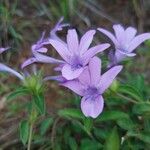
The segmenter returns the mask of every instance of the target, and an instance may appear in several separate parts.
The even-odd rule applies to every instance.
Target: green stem
[[[31,123],[30,128],[28,141],[28,145],[27,150],[31,150],[31,144],[33,131],[33,123]]]

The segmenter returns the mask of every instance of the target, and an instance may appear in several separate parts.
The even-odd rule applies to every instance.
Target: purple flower
[[[102,112],[104,105],[104,101],[102,95],[105,91],[111,84],[119,72],[121,71],[122,67],[123,66],[117,66],[113,67],[101,76],[101,61],[98,57],[94,57],[90,60],[89,65],[90,66],[86,68],[80,76],[79,78],[74,80],[65,82],[66,83],[60,84],[70,89],[79,95],[82,96],[81,105],[81,109],[83,113],[86,117],[90,117],[95,118]]]
[[[65,62],[63,65],[61,72],[62,72],[62,76],[68,80],[71,80],[77,78],[83,71],[88,64],[91,58],[95,56],[98,53],[103,51],[109,47],[111,45],[106,43],[104,44],[96,45],[96,46],[89,48],[90,45],[93,39],[94,33],[95,35],[95,30],[90,30],[85,33],[82,37],[80,41],[80,44],[79,42],[77,33],[75,29],[70,29],[72,30],[68,30],[67,39],[67,43],[65,44],[61,42],[58,40],[49,40],[49,41],[51,44],[56,50],[64,60]]]
[[[32,45],[31,49],[32,51],[33,57],[32,57],[28,59],[23,63],[21,67],[22,67],[22,69],[29,65],[30,65],[37,62],[48,63],[59,63],[61,62],[62,64],[62,61],[55,59],[54,58],[43,55],[40,53],[46,53],[48,50],[45,46],[49,44],[50,44],[49,41],[51,39],[55,39],[59,40],[59,41],[64,43],[57,35],[57,31],[61,31],[64,27],[69,26],[69,24],[66,24],[62,23],[63,19],[63,18],[62,16],[60,19],[53,29],[51,30],[50,35],[48,38],[45,38],[45,32],[43,32],[41,37],[36,43]]]
[[[115,35],[114,35],[110,32],[102,28],[98,28],[98,30],[107,36],[111,39],[115,46],[115,51],[116,49],[114,56],[115,62],[119,62],[127,56],[130,57],[132,57],[136,55],[133,51],[134,50],[142,43],[146,40],[150,39],[150,33],[144,33],[136,36],[137,31],[136,29],[132,27],[127,27],[129,28],[125,29],[120,25],[119,24],[117,25],[113,25],[113,28],[115,32]]]
[[[51,30],[49,39],[56,39],[62,41],[60,42],[64,42],[57,36],[56,32],[57,34],[57,31],[62,31],[64,27],[66,27],[70,25],[67,23],[62,23],[64,19],[64,17],[61,17],[60,19],[53,29]]]

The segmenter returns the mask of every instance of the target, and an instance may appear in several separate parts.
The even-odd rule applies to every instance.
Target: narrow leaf
[[[107,139],[106,140],[104,148],[104,150],[119,150],[120,148],[120,140],[117,129],[118,128],[114,127],[111,132]]]
[[[53,122],[53,119],[52,118],[49,118],[45,119],[42,123],[40,127],[40,134],[43,135],[45,134],[48,129],[49,129]]]
[[[126,118],[128,118],[128,114],[125,113],[121,111],[104,111],[96,120],[97,122],[102,121],[116,120]]]
[[[17,97],[22,96],[28,94],[28,90],[25,88],[18,88],[17,90],[8,95],[7,100],[10,101],[16,98]]]
[[[20,125],[19,125],[20,137],[21,140],[24,145],[26,144],[28,139],[29,133],[29,124],[26,120],[22,120],[24,121],[21,121]]]
[[[46,109],[44,96],[42,95],[35,95],[33,96],[34,102],[35,106],[36,104],[37,110],[38,110],[40,114],[45,114]]]
[[[67,109],[63,109],[58,112],[59,115],[63,117],[67,117],[68,118],[69,117],[79,119],[83,119],[84,117],[81,111],[77,109],[71,108],[65,108]]]

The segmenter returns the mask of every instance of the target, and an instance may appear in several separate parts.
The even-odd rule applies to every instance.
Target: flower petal
[[[125,32],[126,39],[125,39],[127,46],[135,36],[137,32],[137,30],[136,29],[132,27],[128,27],[125,31]]]
[[[133,53],[127,53],[123,51],[117,50],[118,52],[126,56],[131,57],[133,57],[137,54]]]
[[[98,28],[98,30],[107,36],[108,36],[109,39],[113,41],[112,42],[115,44],[113,45],[118,45],[118,42],[114,35],[110,32],[102,28]]]
[[[92,57],[94,57],[96,54],[105,50],[109,47],[110,47],[110,44],[106,43],[105,44],[101,44],[93,47],[91,48],[83,55],[83,59],[84,63],[82,64],[86,65]]]
[[[91,85],[95,85],[93,86],[97,85],[98,82],[99,84],[101,73],[101,61],[98,57],[94,57],[90,60],[89,64],[89,68],[91,79]]]
[[[113,67],[106,72],[102,75],[100,80],[99,85],[100,92],[101,94],[105,92],[105,91],[111,84],[115,78],[122,69],[124,67],[120,66],[116,66],[114,67]]]
[[[79,44],[78,37],[77,33],[75,29],[71,29],[73,30],[68,30],[67,39],[68,48],[70,51],[71,52],[77,53],[78,52],[78,48]]]
[[[75,69],[76,68],[72,68],[72,66],[68,64],[65,64],[62,69],[62,76],[66,78],[67,80],[71,80],[76,78],[79,77],[82,72],[83,72],[84,68],[83,67]]]
[[[0,71],[4,72],[8,72],[14,75],[19,78],[19,79],[24,80],[24,78],[21,74],[16,71],[5,65],[0,63]]]
[[[38,49],[35,51],[42,53],[47,53],[48,49],[44,47],[42,47]]]
[[[53,69],[55,70],[53,71],[61,71],[64,65],[65,64],[61,64]]]
[[[61,42],[57,40],[51,39],[49,41],[50,43],[55,49],[63,59],[67,62],[68,62],[69,57],[71,53],[69,51],[66,46],[67,45],[65,45]]]
[[[84,89],[82,88],[84,88],[82,84],[77,80],[70,80],[72,81],[68,81],[60,85],[67,87],[68,88],[77,94],[81,96],[85,95],[84,94]]]
[[[123,43],[125,39],[125,31],[123,27],[119,24],[115,25],[113,25],[113,29],[114,29],[117,40],[118,41],[120,42],[118,43]]]
[[[86,98],[86,96],[82,98],[81,103],[81,109],[83,113],[86,117],[90,117],[94,118],[98,117],[99,114],[103,111],[104,103],[103,97],[101,95],[96,98],[97,99]]]
[[[150,33],[143,33],[145,34],[141,34],[135,37],[131,42],[128,49],[128,52],[131,52],[136,48],[142,43],[146,40],[150,39]]]
[[[85,68],[78,78],[80,82],[81,83],[86,86],[90,85],[91,81],[90,74],[88,66],[87,68]]]
[[[63,83],[67,81],[65,78],[60,75],[56,76],[47,76],[43,79],[44,81],[53,80],[57,81],[61,83]]]
[[[93,37],[96,32],[95,30],[90,30],[86,32],[82,37],[80,41],[79,49],[80,53],[80,54],[84,54],[88,49],[93,39]]]
[[[30,58],[23,62],[23,64],[21,66],[22,70],[23,69],[29,65],[34,64],[32,63],[38,62],[36,58],[32,57],[33,58]]]
[[[35,52],[33,53],[37,61],[37,62],[46,63],[59,63],[57,64],[61,63],[59,64],[64,63],[66,63],[64,61],[53,58],[42,54],[37,52]]]

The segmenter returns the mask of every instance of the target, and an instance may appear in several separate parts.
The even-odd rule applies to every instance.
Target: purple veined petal
[[[114,29],[117,40],[119,43],[123,44],[123,43],[125,39],[125,31],[123,27],[119,24],[115,25],[113,25],[113,29]]]
[[[93,37],[96,32],[95,30],[90,30],[86,32],[82,37],[80,41],[79,48],[80,53],[81,55],[85,53],[88,49],[91,43],[92,43]]]
[[[101,94],[105,92],[105,91],[112,83],[115,78],[122,69],[124,67],[120,66],[116,66],[114,67],[113,67],[103,74],[101,77],[99,84],[98,84],[100,91]]]
[[[67,48],[66,45],[65,46],[62,42],[55,40],[49,40],[50,43],[55,49],[63,59],[67,62],[69,62],[69,57],[71,54]]]
[[[98,53],[103,51],[110,47],[110,44],[106,43],[105,44],[101,44],[93,47],[88,50],[83,56],[83,59],[84,63],[82,64],[86,65],[92,57],[93,57]]]
[[[113,42],[115,46],[120,44],[118,42],[114,35],[110,32],[102,28],[98,28],[98,31],[102,32],[104,34],[111,40],[113,41],[111,42]]]
[[[136,48],[142,43],[147,40],[150,39],[150,33],[145,33],[141,34],[135,37],[131,42],[128,49],[128,52],[131,52]]]
[[[125,41],[127,42],[125,42],[127,46],[135,36],[137,32],[137,30],[136,29],[132,27],[128,27],[125,31],[125,35],[126,37]]]
[[[63,75],[60,75],[56,76],[48,76],[43,79],[44,81],[53,80],[57,81],[61,83],[63,83],[67,81],[64,77],[61,76]]]
[[[33,58],[30,58],[23,62],[23,64],[21,66],[22,70],[23,69],[28,66],[36,62],[38,62],[36,58],[32,57]]]
[[[22,75],[13,69],[12,69],[9,67],[5,65],[0,63],[0,71],[5,72],[9,72],[9,73],[14,75],[19,78],[19,79],[24,80],[24,79],[23,75]]]
[[[100,115],[103,110],[104,106],[104,101],[102,96],[101,95],[96,98],[97,99],[86,98],[86,96],[83,97],[81,101],[81,109],[83,113],[86,117],[90,117],[95,118],[99,116],[97,115]]]
[[[9,49],[10,49],[10,47],[6,47],[6,48],[1,47],[0,50],[0,54]]]
[[[95,86],[99,83],[101,74],[101,61],[98,57],[94,57],[90,60],[89,64],[89,68],[91,79],[91,85],[94,85]]]
[[[70,52],[78,53],[78,50],[79,42],[77,33],[75,29],[70,29],[72,30],[68,30],[67,38],[67,42],[68,48]]]
[[[68,80],[71,80],[79,77],[82,72],[83,72],[84,68],[83,67],[77,68],[72,68],[72,66],[68,64],[65,64],[62,69],[62,76]]]
[[[60,85],[67,87],[68,88],[77,94],[81,96],[85,95],[84,94],[84,89],[82,88],[84,88],[82,84],[77,80],[70,80],[72,81],[68,81]]]
[[[78,78],[79,82],[86,86],[90,85],[91,81],[91,79],[89,69],[87,66],[83,71]]]
[[[42,54],[37,52],[34,52],[34,57],[36,58],[37,62],[44,63],[54,63],[59,64],[66,63],[64,61],[53,58]]]

